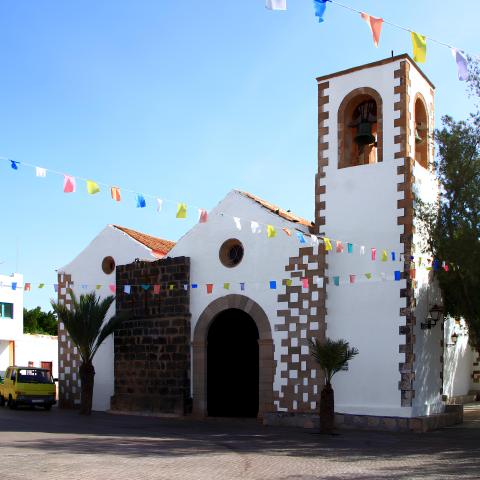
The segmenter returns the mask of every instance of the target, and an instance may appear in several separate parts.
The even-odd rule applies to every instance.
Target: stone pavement
[[[20,409],[16,411],[0,408],[0,451],[1,475],[6,480],[118,480],[131,479],[205,480],[256,479],[260,480],[377,479],[480,479],[480,409],[472,407],[467,414],[467,422],[463,425],[423,434],[404,433],[400,434],[344,431],[334,436],[320,435],[311,431],[263,426],[252,420],[216,420],[196,421],[189,419],[157,418],[96,413],[86,419],[75,412],[55,409],[51,411]]]

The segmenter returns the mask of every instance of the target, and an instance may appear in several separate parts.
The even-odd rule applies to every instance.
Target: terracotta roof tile
[[[141,243],[152,250],[155,254],[160,255],[165,255],[175,246],[175,242],[158,238],[150,235],[146,234],[130,229],[116,225],[111,225],[121,231],[125,233],[137,241]]]
[[[238,190],[236,191],[246,197],[251,199],[258,203],[265,208],[269,210],[273,213],[288,221],[300,224],[310,228],[312,226],[312,222],[296,215],[289,211],[285,210],[262,199],[248,192],[240,191]]]

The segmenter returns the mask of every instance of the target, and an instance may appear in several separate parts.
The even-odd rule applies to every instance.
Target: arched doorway
[[[275,370],[274,347],[270,322],[264,310],[254,301],[246,296],[235,294],[231,294],[213,300],[203,311],[198,318],[194,328],[192,347],[192,374],[193,414],[198,417],[204,417],[208,414],[207,409],[207,339],[211,324],[215,321],[222,312],[233,309],[239,310],[249,316],[255,323],[258,333],[259,366],[258,391],[259,398],[258,403],[258,418],[262,418],[264,413],[274,411],[273,394],[273,383]],[[232,333],[228,332],[230,338]]]
[[[258,413],[259,399],[259,332],[253,319],[246,313],[238,309],[228,309],[217,315],[210,325],[207,337],[207,412],[209,416],[236,417],[256,417]]]

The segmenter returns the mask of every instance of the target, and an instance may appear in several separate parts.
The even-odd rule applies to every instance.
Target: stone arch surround
[[[206,307],[199,317],[194,330],[192,348],[193,414],[198,417],[205,417],[207,413],[207,336],[210,325],[217,315],[227,309],[239,309],[251,316],[257,327],[259,334],[259,407],[258,417],[262,418],[265,413],[274,411],[273,400],[273,385],[275,369],[274,352],[274,346],[270,322],[264,310],[254,301],[246,296],[235,294],[230,294],[215,300]]]

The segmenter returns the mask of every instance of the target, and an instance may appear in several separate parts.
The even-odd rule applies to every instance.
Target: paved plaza
[[[76,412],[54,409],[50,412],[24,409],[15,411],[0,408],[0,445],[2,477],[8,480],[168,479],[195,480],[231,479],[286,480],[349,479],[480,479],[480,416],[478,410],[470,409],[462,426],[451,427],[427,434],[397,434],[350,431],[342,431],[336,436],[320,435],[312,431],[262,426],[253,420],[218,420],[194,421],[190,419],[159,418],[95,413],[90,417],[80,417]]]

